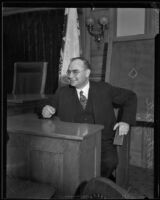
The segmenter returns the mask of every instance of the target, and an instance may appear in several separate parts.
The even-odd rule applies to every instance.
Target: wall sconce
[[[100,40],[104,38],[104,32],[107,28],[108,30],[108,18],[104,16],[102,16],[98,21],[98,25],[99,23],[100,27],[96,29],[95,26],[95,22],[94,18],[90,15],[86,20],[86,24],[89,34],[94,37],[96,42],[100,43],[102,41]]]

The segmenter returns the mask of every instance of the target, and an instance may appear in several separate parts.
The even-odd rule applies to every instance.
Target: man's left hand
[[[128,123],[122,122],[118,122],[120,123],[116,123],[113,129],[113,130],[117,130],[115,129],[119,128],[119,135],[127,135],[130,127]]]

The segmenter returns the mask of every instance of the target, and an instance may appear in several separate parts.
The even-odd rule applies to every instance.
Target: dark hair
[[[91,70],[91,68],[90,64],[87,59],[86,59],[83,57],[75,57],[71,59],[70,62],[74,61],[75,60],[81,60],[86,68]]]

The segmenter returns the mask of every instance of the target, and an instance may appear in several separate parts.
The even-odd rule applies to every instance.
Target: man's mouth
[[[68,79],[71,81],[69,82],[74,82],[76,81],[72,79]]]
[[[70,80],[70,84],[75,84],[76,82],[76,80]]]

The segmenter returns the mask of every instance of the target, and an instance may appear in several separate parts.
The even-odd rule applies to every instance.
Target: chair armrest
[[[119,163],[116,170],[116,183],[122,187],[125,188],[127,188],[128,185],[129,168],[130,146],[130,131],[128,134],[124,136],[123,145],[117,145],[117,149],[118,155]]]
[[[119,129],[116,129],[116,132],[113,143],[114,145],[118,145],[122,146],[123,145],[124,135],[119,135]]]

